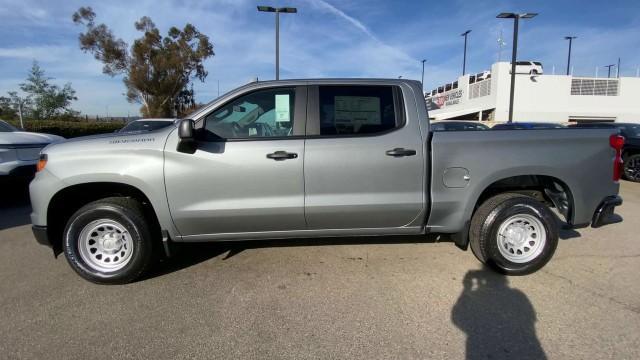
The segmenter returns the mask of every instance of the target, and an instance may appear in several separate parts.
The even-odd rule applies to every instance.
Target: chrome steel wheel
[[[107,219],[98,219],[87,224],[81,231],[78,241],[78,247],[81,258],[88,266],[95,270],[102,272],[110,272],[120,270],[130,261],[133,250],[133,241],[129,233],[123,225],[113,220]]]
[[[514,263],[526,263],[536,258],[543,250],[547,238],[545,228],[540,220],[534,216],[527,214],[518,214],[510,217],[503,221],[498,230],[497,236],[498,248],[501,255],[508,260]]]
[[[640,157],[638,156],[631,156],[633,157],[629,158],[625,164],[625,168],[624,171],[627,178],[632,181],[639,182],[640,180]]]

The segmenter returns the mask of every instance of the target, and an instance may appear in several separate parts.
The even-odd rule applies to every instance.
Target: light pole
[[[611,67],[617,66],[614,64],[609,64],[611,65],[607,65],[603,67],[608,68],[608,76],[606,77],[610,78],[611,72]]]
[[[460,35],[464,37],[464,45],[463,62],[463,66],[462,75],[464,76],[466,72],[466,63],[467,45],[467,39],[468,35],[471,31],[472,30],[468,30],[463,33]]]
[[[424,94],[424,71],[426,59],[422,59],[424,60],[421,60],[422,64],[422,79],[421,81],[422,91]]]
[[[567,59],[567,62],[566,75],[570,75],[570,68],[571,56],[572,44],[572,40],[578,38],[575,36],[565,36],[564,40],[569,40],[568,61]]]
[[[257,6],[258,11],[263,12],[274,12],[276,15],[275,26],[276,32],[275,30],[276,61],[275,68],[276,76],[276,80],[279,80],[279,13],[297,13],[297,8],[291,7],[284,7],[276,8],[268,6]]]
[[[515,75],[517,52],[518,31],[520,18],[527,19],[535,17],[538,13],[524,13],[520,14],[514,13],[501,13],[496,17],[501,19],[507,18],[514,19],[513,44],[511,66],[511,84],[510,93],[509,112],[508,123],[512,123],[513,119],[513,109],[515,86]]]

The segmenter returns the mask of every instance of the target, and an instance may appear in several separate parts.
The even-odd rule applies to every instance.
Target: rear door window
[[[319,86],[319,106],[320,134],[324,136],[339,135],[345,135],[374,134],[389,131],[401,125],[401,116],[396,109],[399,95],[399,89],[394,90],[394,86]]]

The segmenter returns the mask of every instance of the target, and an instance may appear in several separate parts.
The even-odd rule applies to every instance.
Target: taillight
[[[623,136],[616,134],[612,134],[609,139],[610,145],[615,151],[615,155],[613,165],[613,180],[617,182],[621,178],[623,171],[623,167],[622,152],[625,140]]]
[[[45,168],[47,161],[47,155],[45,154],[40,154],[40,156],[38,162],[36,166],[36,171],[39,172]]]

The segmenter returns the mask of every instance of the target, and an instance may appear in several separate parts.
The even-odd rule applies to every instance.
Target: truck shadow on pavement
[[[226,260],[248,249],[280,247],[317,246],[353,245],[424,243],[449,242],[454,241],[446,235],[429,234],[412,236],[407,235],[399,236],[353,237],[319,238],[305,238],[270,240],[254,240],[219,242],[191,243],[171,243],[172,256],[167,259],[163,259],[155,264],[139,281],[142,281],[174,272],[193,266],[208,260],[225,254],[222,260]],[[560,229],[559,238],[565,240],[580,237],[580,233],[567,227],[565,223],[558,218],[558,225]]]
[[[158,262],[137,281],[143,281],[181,270],[222,255],[222,261],[226,260],[246,250],[264,248],[287,247],[319,246],[355,245],[390,244],[430,243],[441,242],[451,242],[448,236],[428,235],[405,235],[401,236],[352,237],[318,238],[303,238],[268,240],[255,240],[220,242],[190,243],[171,243],[171,257]]]
[[[13,227],[25,225],[31,223],[30,216],[31,209],[29,200],[28,185],[18,185],[10,184],[3,188],[0,198],[0,230],[8,229]]]
[[[480,270],[470,270],[462,280],[463,290],[452,310],[451,315],[452,322],[462,331],[466,334],[466,359],[547,359],[547,357],[535,332],[536,313],[534,307],[523,292],[509,286],[508,277],[496,273],[486,268]]]

